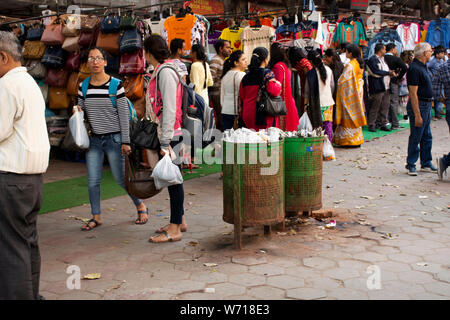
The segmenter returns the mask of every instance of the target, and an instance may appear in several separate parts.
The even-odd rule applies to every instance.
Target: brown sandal
[[[151,237],[149,240],[149,242],[153,243],[157,243],[174,242],[179,241],[183,238],[182,237],[181,235],[176,237],[172,237],[166,230],[159,235],[155,237]],[[167,236],[165,237],[167,238],[161,241],[155,241],[153,240],[159,238],[163,235]]]
[[[100,223],[94,219],[92,219],[88,221],[86,225],[85,225],[80,229],[83,231],[88,231],[93,230],[93,229],[102,225],[102,223]],[[92,223],[90,222],[94,223],[94,226],[91,227],[89,224]]]
[[[165,229],[169,227],[169,225],[167,225],[163,227],[155,231],[155,232],[160,234],[168,231]],[[181,226],[180,231],[182,232],[186,232],[187,230],[187,226]]]

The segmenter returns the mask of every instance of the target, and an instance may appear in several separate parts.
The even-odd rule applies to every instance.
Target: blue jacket
[[[443,45],[447,50],[449,48],[450,34],[450,20],[445,18],[440,19],[432,20],[429,25],[426,37],[426,41],[433,47],[435,47],[439,45]]]
[[[392,42],[396,45],[396,47],[399,55],[403,50],[403,46],[399,35],[396,31],[388,28],[387,28],[377,34],[369,43],[368,45],[369,47],[369,51],[368,58],[372,57],[374,54],[375,45],[379,42],[384,44],[385,45]]]
[[[381,70],[381,64],[377,55],[372,55],[374,56],[370,57],[367,63],[368,71],[369,77],[368,75],[369,83],[369,94],[375,94],[386,91],[389,88],[385,88],[384,77],[389,76],[389,72]]]

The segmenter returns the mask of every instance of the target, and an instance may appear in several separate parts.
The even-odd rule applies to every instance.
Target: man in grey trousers
[[[21,66],[21,47],[19,41],[13,33],[0,31],[0,185],[0,300],[35,300],[43,298],[39,295],[40,265],[40,255],[38,243],[37,224],[37,216],[41,206],[42,194],[42,175],[46,170],[48,166],[50,147],[45,119],[45,103],[41,91],[33,78],[27,73],[27,69]]]

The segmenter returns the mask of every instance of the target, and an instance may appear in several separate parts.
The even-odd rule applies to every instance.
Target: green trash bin
[[[284,139],[285,182],[285,202],[286,216],[294,216],[305,211],[310,211],[317,210],[322,208],[322,181],[323,147],[324,137],[317,137],[301,138],[293,137]]]
[[[275,143],[263,144],[255,144],[235,143],[223,142],[223,203],[224,209],[223,216],[223,220],[228,223],[235,225],[235,241],[238,248],[240,248],[240,237],[241,227],[252,227],[261,225],[268,226],[283,222],[285,217],[284,182],[283,140]],[[271,163],[265,164],[259,156],[261,148],[267,147],[267,153],[268,157],[273,156],[276,161],[277,170],[268,175],[262,174],[261,169],[269,168]],[[233,153],[229,153],[232,149]]]

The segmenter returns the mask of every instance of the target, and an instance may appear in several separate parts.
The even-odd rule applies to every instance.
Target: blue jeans
[[[450,130],[450,99],[448,100],[446,100],[446,120]]]
[[[432,164],[432,135],[430,125],[432,112],[432,103],[419,101],[419,107],[423,123],[421,127],[415,127],[415,117],[410,102],[408,102],[407,108],[410,124],[410,134],[408,144],[407,169],[415,168],[415,164],[420,157],[421,167],[430,167]]]
[[[118,185],[125,189],[124,174],[125,176],[125,159],[121,152],[121,133],[114,133],[98,136],[98,135],[90,137],[90,148],[86,155],[86,161],[88,172],[88,187],[91,206],[91,211],[92,215],[97,215],[101,214],[100,200],[101,201],[100,193],[104,156],[106,154],[114,178]],[[129,195],[137,208],[143,201],[131,195]]]

